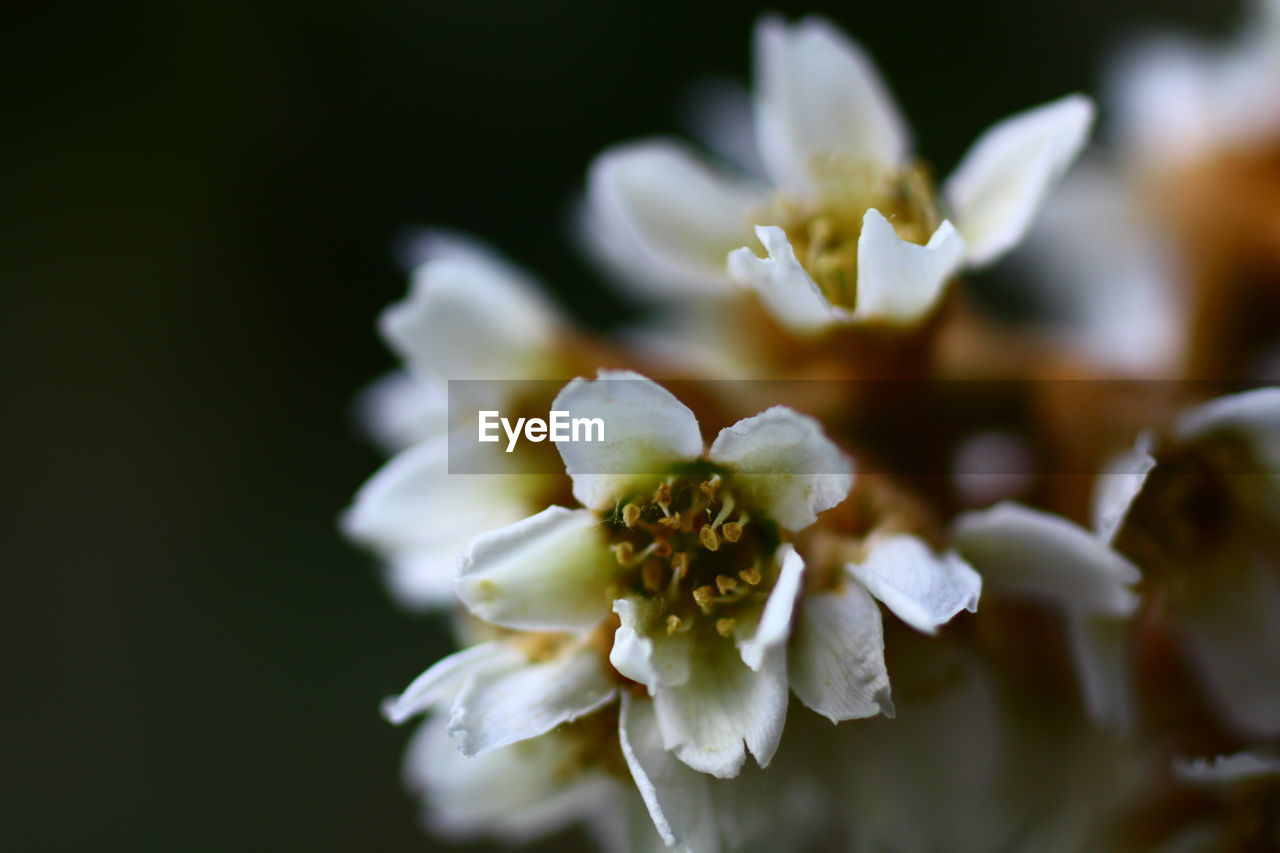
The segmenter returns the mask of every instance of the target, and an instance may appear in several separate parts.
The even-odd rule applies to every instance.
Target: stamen
[[[719,538],[711,525],[704,525],[699,532],[699,538],[702,545],[710,551],[717,551],[720,545]]]
[[[622,518],[626,527],[631,528],[638,522],[641,516],[641,510],[639,506],[635,504],[628,504],[623,509]]]
[[[710,613],[714,602],[715,594],[714,588],[708,585],[704,585],[693,590],[693,595],[695,602],[705,615]]]
[[[673,570],[673,580],[677,582],[682,579],[688,572],[690,561],[690,555],[684,551],[673,555],[670,562]]]
[[[729,617],[724,617],[716,620],[715,626],[718,633],[723,637],[727,638],[731,636],[736,625],[736,619]]]
[[[730,514],[734,507],[734,501],[732,495],[727,495],[724,501],[720,511],[711,526],[718,528]]]
[[[671,543],[667,540],[656,540],[654,544],[655,545],[654,552],[658,557],[666,558],[672,554],[672,548]]]
[[[759,584],[762,580],[762,573],[758,567],[752,567],[749,569],[743,570],[739,572],[739,577],[748,584],[754,586]]]
[[[622,565],[628,565],[634,558],[634,544],[628,541],[623,541],[613,545],[613,549],[617,562]]]
[[[699,487],[702,492],[709,497],[714,498],[718,492],[721,485],[721,479],[719,474],[715,474],[709,479],[701,483]]]
[[[665,511],[669,508],[672,498],[670,484],[665,482],[659,485],[655,493],[655,502]]]
[[[734,578],[723,575],[717,575],[715,579],[715,583],[721,595],[724,595],[738,586],[737,582]]]
[[[658,519],[658,523],[669,528],[676,529],[680,528],[682,524],[682,518],[678,515],[669,515],[663,518]]]
[[[669,614],[666,620],[666,627],[667,635],[671,636],[682,628],[682,620],[677,616],[673,614]]]
[[[728,522],[723,525],[721,529],[721,533],[726,541],[732,543],[736,543],[741,538],[743,530],[742,525],[738,522]]]

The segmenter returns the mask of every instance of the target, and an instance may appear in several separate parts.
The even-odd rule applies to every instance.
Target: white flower
[[[906,125],[866,54],[824,19],[811,17],[792,25],[766,15],[755,30],[755,133],[767,180],[730,175],[708,165],[682,144],[665,139],[623,144],[600,155],[589,172],[589,241],[615,268],[629,269],[628,279],[647,271],[649,281],[672,293],[723,292],[726,278],[755,291],[782,322],[801,333],[852,322],[915,323],[935,305],[948,279],[963,265],[980,266],[996,259],[1018,242],[1050,189],[1081,148],[1093,117],[1090,101],[1074,95],[999,122],[977,141],[943,188],[944,206],[936,203],[932,185],[912,159]],[[747,248],[754,233],[768,253],[763,259]]]
[[[1280,134],[1280,5],[1272,0],[1252,0],[1246,4],[1250,18],[1233,39],[1220,46],[1199,42],[1185,35],[1171,33],[1148,36],[1132,44],[1119,55],[1108,76],[1108,97],[1115,109],[1115,143],[1127,166],[1143,172],[1176,169],[1220,150],[1247,147]]]
[[[1182,415],[1168,444],[1153,452],[1151,437],[1143,435],[1133,449],[1116,459],[1095,483],[1092,532],[1057,516],[1009,503],[958,517],[953,535],[957,550],[981,570],[993,589],[1056,603],[1066,609],[1073,656],[1089,710],[1096,719],[1123,729],[1132,724],[1132,664],[1126,620],[1140,604],[1132,588],[1146,575],[1149,588],[1160,591],[1179,640],[1220,713],[1240,732],[1258,737],[1280,734],[1280,566],[1256,531],[1275,524],[1280,477],[1280,389],[1266,388],[1220,398]],[[1113,547],[1131,526],[1142,531],[1136,564]],[[1214,462],[1244,468],[1221,471]]]
[[[374,435],[399,452],[361,488],[341,521],[344,532],[385,559],[387,584],[398,601],[409,608],[437,607],[452,601],[455,560],[473,536],[528,515],[547,488],[547,478],[527,473],[520,454],[485,456],[486,463],[504,464],[509,475],[469,476],[449,473],[450,447],[460,470],[474,444],[449,437],[446,385],[449,379],[481,380],[466,386],[479,409],[498,405],[510,385],[499,380],[537,379],[555,372],[557,339],[564,324],[527,277],[483,246],[457,235],[434,231],[421,236],[409,296],[385,311],[378,324],[388,345],[404,360],[405,369],[376,382],[363,396],[366,421]]]
[[[1269,150],[1280,137],[1280,5],[1272,0],[1254,0],[1251,19],[1235,39],[1222,46],[1203,44],[1182,35],[1148,36],[1125,48],[1108,71],[1105,99],[1110,123],[1107,148],[1068,174],[1060,190],[1054,193],[1015,260],[1024,276],[1041,290],[1049,333],[1088,361],[1145,377],[1177,375],[1194,346],[1196,311],[1204,311],[1193,291],[1208,286],[1228,293],[1220,255],[1198,259],[1199,244],[1216,238],[1206,232],[1219,222],[1224,233],[1241,232],[1237,211],[1254,209],[1243,202],[1244,187],[1260,183],[1247,172],[1232,175],[1238,157],[1262,157],[1263,188],[1270,168]],[[1203,215],[1189,224],[1179,224],[1172,212],[1184,198]],[[1200,184],[1231,188],[1209,197],[1186,182],[1200,171]],[[1217,265],[1207,273],[1201,262]]]
[[[442,660],[386,707],[395,722],[436,706],[449,694],[450,729],[467,755],[481,755],[589,716],[621,696],[619,735],[627,765],[664,841],[706,850],[718,831],[710,814],[710,777],[737,777],[749,752],[764,767],[777,749],[788,706],[788,687],[807,705],[836,722],[891,711],[880,616],[873,594],[911,626],[930,634],[961,609],[975,609],[981,579],[954,555],[936,556],[921,540],[903,534],[868,541],[861,556],[823,576],[807,575],[805,562],[789,538],[846,497],[853,480],[851,464],[812,419],[780,406],[727,427],[705,451],[696,416],[663,388],[633,373],[602,371],[597,381],[573,380],[552,405],[574,417],[602,417],[607,441],[559,444],[581,510],[556,506],[475,539],[458,562],[457,593],[474,616],[515,633]]]
[[[1062,606],[1066,612],[1071,651],[1082,685],[1086,705],[1092,717],[1121,730],[1130,727],[1132,712],[1121,622],[1135,611],[1140,601],[1133,589],[1142,576],[1137,567],[1110,546],[1132,502],[1155,463],[1149,453],[1150,437],[1142,435],[1134,449],[1116,458],[1095,482],[1091,531],[1060,517],[1008,501],[988,509],[960,514],[953,525],[953,540],[958,551],[982,572],[991,589]]]

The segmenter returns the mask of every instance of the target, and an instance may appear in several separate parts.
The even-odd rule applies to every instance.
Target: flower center
[[[785,231],[799,261],[832,304],[851,309],[857,305],[857,247],[864,215],[868,209],[875,208],[891,223],[900,238],[918,244],[926,244],[940,222],[929,175],[923,165],[913,164],[900,171],[890,171],[865,162],[853,162],[840,158],[823,158],[815,163],[814,171],[819,177],[818,198],[802,202],[780,195],[771,201],[761,220],[765,224],[776,224]]]
[[[1250,447],[1236,436],[1224,433],[1165,450],[1134,502],[1117,537],[1116,548],[1143,569],[1144,580],[1175,601],[1201,597],[1213,583],[1230,582],[1240,567],[1252,565],[1256,551],[1280,546],[1268,531],[1274,530],[1276,494],[1270,477],[1253,473],[1262,470]]]
[[[752,513],[734,493],[727,474],[706,463],[697,463],[666,478],[649,493],[636,494],[620,502],[603,520],[619,567],[614,597],[629,596],[643,600],[643,633],[665,632],[668,636],[693,630],[731,638],[738,627],[753,624],[778,575],[772,556],[778,544],[777,527],[766,519]]]

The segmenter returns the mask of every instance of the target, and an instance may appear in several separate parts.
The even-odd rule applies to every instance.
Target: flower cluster
[[[1120,163],[1074,162],[1088,141],[1095,107],[1073,94],[995,123],[939,185],[914,153],[906,123],[865,51],[825,20],[762,18],[754,33],[754,95],[703,105],[724,124],[709,153],[667,138],[610,147],[592,163],[576,224],[603,273],[655,305],[629,334],[604,337],[573,328],[524,273],[477,242],[443,231],[420,237],[409,296],[383,314],[381,332],[405,365],[361,398],[370,433],[393,455],[342,516],[344,532],[379,555],[392,596],[407,608],[452,614],[461,650],[436,662],[382,708],[393,723],[424,717],[406,755],[406,781],[438,834],[524,840],[580,822],[609,850],[1099,850],[1280,849],[1280,388],[1265,387],[1280,344],[1280,14],[1271,2],[1251,35],[1225,54],[1194,53],[1172,41],[1142,47],[1125,63],[1113,123],[1126,143]],[[514,444],[483,460],[470,417],[482,410],[571,413],[605,425],[601,440]],[[988,313],[957,277],[997,261],[1026,240],[1012,265],[1046,313],[1017,325]]]

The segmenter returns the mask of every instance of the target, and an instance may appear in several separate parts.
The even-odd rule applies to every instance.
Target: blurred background
[[[682,93],[707,74],[746,78],[754,5],[717,2],[497,1],[221,2],[25,5],[9,11],[3,55],[17,64],[3,79],[3,364],[9,504],[3,578],[3,755],[0,759],[0,847],[20,851],[451,850],[424,837],[397,775],[405,732],[383,723],[377,705],[448,648],[440,623],[396,611],[381,590],[372,560],[339,539],[333,521],[380,457],[354,430],[349,403],[362,384],[393,364],[373,331],[376,313],[405,289],[391,247],[411,224],[446,224],[486,238],[543,278],[573,314],[593,326],[618,322],[634,308],[595,281],[567,239],[567,210],[591,157],[610,141],[682,128]],[[1101,60],[1128,34],[1156,23],[1221,34],[1238,18],[1235,4],[1183,0],[1079,0],[1068,5],[972,0],[968,2],[772,4],[789,15],[821,10],[870,47],[907,111],[923,156],[944,173],[978,132],[1002,115],[1072,90],[1095,90]]]

